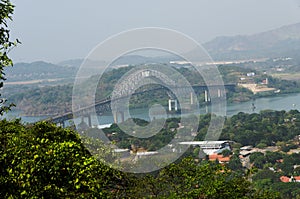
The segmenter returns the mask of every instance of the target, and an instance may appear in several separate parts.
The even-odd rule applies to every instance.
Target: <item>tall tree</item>
[[[8,66],[12,66],[13,64],[12,60],[8,57],[8,53],[17,43],[21,43],[18,40],[14,41],[10,41],[10,31],[8,28],[8,21],[12,21],[12,16],[14,9],[14,5],[8,0],[0,0],[0,88],[4,87],[3,86],[3,82],[7,79],[5,77],[4,68]],[[3,113],[9,110],[13,104],[5,105],[6,100],[2,98],[1,98],[0,99],[0,115],[3,115]],[[0,92],[0,98],[1,94]]]

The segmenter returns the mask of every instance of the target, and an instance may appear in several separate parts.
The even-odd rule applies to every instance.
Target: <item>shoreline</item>
[[[253,96],[251,99],[243,101],[238,101],[228,102],[227,100],[227,106],[231,106],[238,105],[245,103],[249,103],[253,101],[255,101],[259,99],[264,99],[264,98],[268,99],[273,98],[277,98],[289,96],[295,96],[300,94],[300,92],[294,92],[292,93],[282,93],[273,95],[265,96]],[[11,111],[19,113],[18,117],[32,117],[30,118],[37,117],[54,117],[61,114],[52,113],[54,114],[51,114],[30,114],[26,114],[22,113],[22,110],[18,109],[14,109]],[[207,106],[210,106],[210,104],[205,104],[207,105],[199,105],[199,108],[203,108]],[[145,107],[137,107],[134,109],[148,109]]]

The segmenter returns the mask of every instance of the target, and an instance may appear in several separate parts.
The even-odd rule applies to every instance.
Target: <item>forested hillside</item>
[[[9,197],[25,198],[32,197],[116,197],[151,197],[226,198],[295,198],[299,194],[299,184],[295,182],[286,183],[279,180],[281,176],[300,175],[299,169],[293,165],[299,165],[299,154],[288,152],[299,147],[299,140],[293,139],[300,134],[300,111],[264,111],[258,114],[252,114],[240,113],[226,119],[225,126],[220,139],[226,139],[234,141],[233,148],[233,153],[228,164],[221,164],[205,160],[199,159],[199,148],[191,147],[181,159],[161,170],[148,174],[131,174],[118,171],[96,160],[98,158],[114,157],[109,148],[98,142],[94,151],[107,151],[92,157],[82,143],[86,143],[86,138],[69,129],[65,129],[43,122],[32,125],[25,126],[18,120],[9,122],[5,120],[0,121],[1,156],[2,174],[0,178],[0,196],[4,198]],[[165,145],[176,135],[179,120],[174,118],[168,120],[161,132],[148,139],[141,139],[133,138],[125,134],[115,125],[103,130],[109,138],[112,133],[111,140],[122,148],[130,148],[135,147],[147,150],[156,150]],[[269,146],[277,147],[277,151],[255,152],[250,155],[250,167],[242,166],[239,153],[240,146],[251,145],[263,149]],[[206,133],[211,115],[203,115],[200,119],[196,139],[202,140]],[[135,120],[140,125],[145,125],[145,121]],[[95,133],[95,129],[87,130]],[[252,179],[252,183],[247,180]]]
[[[39,80],[55,79],[68,78],[74,78],[77,71],[77,68],[73,67],[67,67],[59,66],[54,64],[41,61],[36,61],[38,62],[28,63],[18,63],[13,66],[15,67],[10,67],[5,69],[6,77],[9,79],[7,80],[12,82],[16,81],[20,81]]]
[[[43,122],[28,126],[21,125],[19,120],[9,122],[3,119],[0,123],[0,137],[1,141],[0,150],[0,162],[2,166],[0,178],[0,198],[140,198],[142,197],[149,198],[261,198],[268,199],[279,198],[278,194],[266,191],[254,189],[251,183],[244,177],[238,176],[234,172],[219,164],[202,161],[198,162],[191,158],[182,159],[175,163],[154,173],[143,175],[124,173],[111,168],[100,161],[96,160],[96,157],[103,158],[103,152],[97,156],[91,156],[89,152],[84,147],[80,138],[77,133],[69,129],[65,129]],[[105,154],[109,155],[109,150],[103,146],[97,145],[96,151],[107,150]]]

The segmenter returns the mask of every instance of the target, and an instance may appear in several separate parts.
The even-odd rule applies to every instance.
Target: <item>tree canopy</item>
[[[8,57],[8,53],[12,48],[15,45],[20,42],[17,40],[14,42],[10,40],[10,31],[8,27],[8,21],[12,20],[12,16],[14,9],[14,5],[8,0],[1,0],[0,3],[0,89],[1,87],[2,89],[4,80],[6,80],[4,70],[4,68],[8,66],[12,66],[13,64],[12,60]],[[13,107],[13,104],[8,105],[5,105],[6,100],[2,98],[0,100],[0,115],[2,115],[5,111],[9,110],[12,105]]]
[[[182,198],[274,198],[276,195],[264,192],[259,192],[252,188],[250,183],[243,177],[233,175],[235,174],[224,166],[219,164],[206,162],[207,161],[198,162],[191,158],[185,158],[164,168],[159,171],[145,175],[125,173],[113,168],[92,156],[82,143],[82,141],[77,132],[69,129],[65,129],[43,121],[33,125],[22,125],[19,120],[11,121],[2,120],[0,123],[0,159],[1,171],[0,180],[0,198],[93,198],[116,198],[121,197],[136,198],[145,197],[150,198],[154,197],[167,198],[177,197]]]

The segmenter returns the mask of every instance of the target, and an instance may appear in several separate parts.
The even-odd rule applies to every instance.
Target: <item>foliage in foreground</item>
[[[141,178],[137,177],[134,183],[135,185],[132,191],[134,197],[142,197],[146,195],[156,198],[156,197],[163,198],[279,198],[279,196],[265,191],[258,191],[252,188],[251,183],[241,176],[238,176],[233,173],[224,166],[216,163],[210,163],[205,161],[199,162],[191,158],[185,158],[178,163],[174,163],[163,169],[154,175],[147,174]]]
[[[33,126],[27,127],[23,125],[18,121],[8,122],[4,120],[0,122],[0,138],[1,142],[0,155],[1,174],[0,181],[0,198],[5,198],[9,197],[18,198],[49,198],[65,197],[69,198],[88,197],[105,197],[111,195],[111,192],[120,188],[116,187],[124,182],[122,179],[123,175],[119,172],[108,167],[102,164],[90,155],[82,145],[78,135],[71,130],[59,128],[53,125],[42,122]]]
[[[265,192],[258,192],[254,190],[249,182],[242,177],[235,177],[231,171],[220,165],[216,164],[210,164],[206,162],[195,162],[194,159],[186,158],[163,169],[155,173],[146,175],[141,175],[127,174],[113,169],[94,158],[83,146],[77,133],[69,129],[64,129],[48,123],[42,122],[29,126],[22,125],[19,120],[11,121],[2,120],[0,123],[0,170],[1,174],[0,179],[0,198],[90,198],[94,197],[98,198],[102,197],[121,198],[138,198],[142,197],[149,198],[153,197],[168,198],[178,197],[199,198],[274,198],[275,196]]]
[[[12,60],[8,57],[8,53],[16,44],[21,42],[17,41],[19,40],[14,41],[16,42],[10,41],[10,31],[8,28],[8,21],[12,20],[12,16],[14,9],[14,7],[9,0],[1,0],[0,3],[0,55],[0,90],[3,86],[3,81],[5,81],[6,80],[4,70],[5,67],[12,66],[13,64]],[[6,100],[1,98],[0,101],[0,115],[9,110],[13,105],[14,104],[7,105],[5,104]]]

